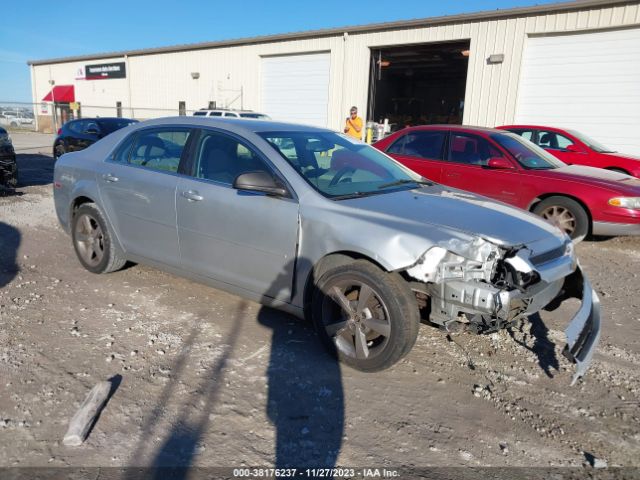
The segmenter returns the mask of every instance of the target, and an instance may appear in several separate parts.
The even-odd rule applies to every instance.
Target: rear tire
[[[6,182],[7,186],[11,189],[16,189],[18,185],[19,181],[17,166],[17,164],[13,164],[12,171],[8,178]]]
[[[80,206],[75,213],[72,220],[72,241],[79,260],[85,269],[93,273],[99,274],[112,272],[120,269],[125,265],[126,260],[123,254],[114,242],[113,237],[102,214],[96,205],[92,203],[87,203]]]
[[[359,260],[352,263],[334,268],[326,272],[316,283],[312,301],[312,315],[314,324],[319,335],[326,347],[344,363],[360,371],[371,372],[379,371],[389,368],[407,354],[415,344],[420,323],[419,311],[414,295],[399,275],[394,273],[386,273],[366,260]]]
[[[538,203],[533,210],[533,213],[537,214],[567,233],[574,242],[579,242],[585,238],[589,232],[589,216],[583,207],[576,201],[570,198],[561,196],[552,196]]]
[[[66,150],[64,144],[65,143],[59,142],[54,145],[53,151],[53,155],[54,159],[55,160],[59,159],[62,155],[66,153]]]

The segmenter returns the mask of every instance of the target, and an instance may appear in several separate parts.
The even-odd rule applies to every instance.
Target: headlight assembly
[[[640,209],[640,197],[614,197],[609,200],[608,203],[613,206],[631,209]]]

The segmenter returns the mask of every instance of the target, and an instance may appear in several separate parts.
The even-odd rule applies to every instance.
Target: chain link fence
[[[10,131],[36,131],[44,133],[56,133],[63,124],[72,119],[102,117],[122,117],[140,120],[171,116],[186,115],[192,115],[195,110],[186,108],[182,101],[176,109],[140,107],[125,107],[119,102],[112,106],[85,105],[80,102],[67,103],[49,102],[34,103],[7,101],[0,101],[0,126]]]
[[[26,131],[36,131],[36,111],[33,103],[11,102],[10,101],[4,102],[0,101],[0,127],[10,131],[17,131],[21,130]]]

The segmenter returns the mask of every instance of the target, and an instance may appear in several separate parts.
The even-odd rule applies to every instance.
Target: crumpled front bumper
[[[587,278],[583,274],[579,266],[572,275],[566,277],[563,289],[564,293],[563,298],[577,298],[581,300],[581,306],[565,330],[565,335],[568,342],[562,354],[575,364],[575,372],[572,379],[571,385],[575,384],[578,379],[584,376],[590,365],[600,338],[601,326],[600,301]]]

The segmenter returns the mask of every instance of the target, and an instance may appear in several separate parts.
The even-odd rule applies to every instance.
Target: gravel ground
[[[109,275],[92,275],[78,264],[69,237],[58,227],[53,208],[51,181],[51,136],[15,133],[22,184],[17,194],[0,198],[0,466],[281,466],[285,465],[424,466],[640,466],[640,300],[638,293],[640,239],[626,237],[586,241],[578,246],[579,257],[602,301],[604,324],[601,345],[587,377],[570,388],[571,367],[562,355],[563,329],[578,303],[567,305],[512,330],[484,336],[465,334],[450,336],[423,324],[416,346],[404,361],[382,373],[364,374],[338,364],[324,352],[311,327],[291,317],[240,298],[139,264]],[[71,418],[91,387],[112,377],[119,386],[83,447],[65,447],[61,441]]]

